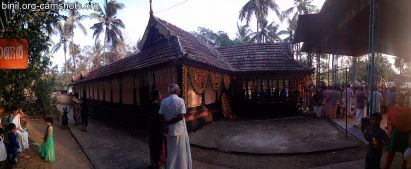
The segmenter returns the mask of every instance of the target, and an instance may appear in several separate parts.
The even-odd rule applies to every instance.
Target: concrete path
[[[82,151],[81,148],[74,139],[70,133],[68,129],[61,129],[60,124],[57,120],[54,127],[54,135],[55,133],[54,139],[56,155],[56,163],[52,164],[52,168],[59,169],[90,169],[92,168],[91,164]],[[29,120],[28,125],[30,138],[36,143],[40,145],[43,141],[45,126],[44,120]]]
[[[214,149],[225,152],[233,152],[259,154],[298,154],[337,150],[357,147],[361,145],[358,141],[351,136],[345,138],[343,133],[325,120],[321,120],[305,117],[296,117],[292,118],[265,120],[243,121],[218,121],[194,133],[190,133],[190,138],[191,144],[196,146]]]
[[[133,136],[120,130],[110,128],[98,121],[90,119],[87,133],[82,131],[81,130],[81,126],[74,126],[70,123],[70,128],[74,136],[83,148],[94,165],[98,169],[147,169],[150,163],[149,160],[149,150],[147,141]],[[193,160],[193,168],[198,169],[227,169],[227,168],[203,163]]]
[[[364,167],[364,160],[361,160],[357,161],[345,162],[343,163],[335,164],[324,166],[312,168],[310,169],[363,169]]]

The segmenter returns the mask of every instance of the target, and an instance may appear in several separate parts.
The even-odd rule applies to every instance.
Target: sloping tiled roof
[[[253,72],[260,71],[306,71],[311,69],[304,67],[294,60],[291,55],[289,49],[288,44],[284,43],[274,44],[258,44],[237,46],[221,48],[217,48],[209,44],[189,33],[165,21],[153,16],[150,21],[152,25],[159,24],[169,33],[168,39],[153,42],[146,48],[139,53],[125,58],[106,66],[100,68],[91,72],[84,78],[74,83],[80,83],[92,80],[106,77],[134,70],[139,70],[160,64],[167,63],[179,59],[184,59],[191,62],[199,63],[222,70],[233,72],[237,71],[242,72],[249,71]]]
[[[205,64],[225,70],[234,71],[233,67],[225,60],[225,58],[220,57],[220,53],[215,47],[196,37],[191,33],[185,31],[181,29],[176,26],[156,17],[155,20],[159,22],[162,25],[170,32],[172,36],[176,36],[179,40],[181,47],[184,52],[188,53],[187,59],[195,62],[199,62]]]
[[[252,72],[263,71],[310,71],[311,69],[303,66],[295,60],[293,58],[290,52],[290,48],[288,43],[271,43],[267,44],[255,44],[235,46],[230,47],[218,48],[218,49],[223,57],[227,58],[227,61],[239,72],[243,72],[248,71]]]
[[[113,63],[109,65],[104,66],[96,70],[92,71],[83,79],[79,82],[87,81],[99,78],[101,78],[133,70],[137,70],[156,65],[168,62],[173,60],[178,57],[178,47],[176,43],[172,43],[165,41],[160,41],[152,45],[152,47],[147,50],[143,51],[139,53],[125,58]]]

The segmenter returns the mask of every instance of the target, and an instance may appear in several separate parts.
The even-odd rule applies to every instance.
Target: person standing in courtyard
[[[22,120],[21,119],[24,114],[21,109],[21,108],[17,106],[15,107],[14,108],[14,116],[12,122],[16,127],[17,131],[16,130],[17,139],[19,146],[18,152],[21,153],[25,150],[28,149],[29,149],[28,132],[25,130],[24,129],[21,123]]]
[[[344,97],[344,101],[343,105],[344,109],[343,111],[345,114],[345,108],[347,111],[347,115],[351,117],[352,117],[353,113],[352,112],[352,105],[353,91],[350,85],[348,84],[347,83],[346,87],[343,92],[342,95]]]
[[[45,121],[47,126],[45,132],[44,141],[40,146],[40,154],[42,159],[49,162],[53,162],[57,159],[55,158],[54,141],[54,130],[52,125],[53,123],[53,119],[50,117],[49,117],[45,119]]]
[[[189,139],[186,127],[186,123],[184,118],[184,114],[186,114],[186,109],[184,100],[177,95],[181,92],[177,84],[172,84],[168,86],[169,96],[162,101],[160,107],[159,114],[163,115],[167,128],[167,150],[166,169],[192,169],[192,165],[191,152],[190,146]]]
[[[331,110],[332,103],[331,105],[331,103],[332,91],[331,86],[328,86],[326,90],[324,92],[324,101],[325,117],[328,118],[330,116],[332,108]]]
[[[408,141],[411,129],[411,115],[410,110],[407,106],[406,96],[402,94],[398,94],[397,104],[392,106],[387,116],[387,121],[388,125],[387,127],[390,138],[390,143],[387,147],[386,159],[384,169],[391,169],[391,164],[395,156],[395,153],[398,152],[403,153],[407,149],[408,145]],[[402,168],[405,169],[406,163],[404,159]]]
[[[388,112],[390,111],[391,107],[395,105],[396,103],[396,88],[394,87],[390,87],[388,90],[386,95],[387,99],[386,103],[387,105]]]
[[[317,117],[318,118],[322,118],[321,108],[322,104],[322,98],[321,89],[317,89],[317,90],[314,95],[313,98],[314,111]]]
[[[337,109],[339,98],[339,88],[336,86],[335,85],[331,91],[330,104],[330,114],[328,115],[330,119],[335,119],[337,116]]]
[[[81,103],[81,117],[82,127],[82,131],[87,132],[88,120],[89,116],[88,109],[87,99],[84,97],[83,96]]]
[[[371,112],[371,114],[374,113],[381,113],[381,103],[383,99],[382,95],[378,89],[374,88],[374,91],[369,95],[368,99],[368,103],[370,103],[370,107],[373,112]]]
[[[358,128],[360,127],[362,118],[363,118],[363,113],[365,108],[366,102],[366,96],[364,92],[364,90],[362,86],[359,86],[357,92],[356,90],[355,99],[356,97],[355,111],[356,115],[355,116],[355,122],[354,126]]]
[[[12,123],[9,123],[7,127],[8,133],[8,142],[9,140],[8,147],[8,162],[11,164],[16,164],[17,162],[17,151],[19,147],[19,143],[17,141],[17,133],[16,135],[17,130],[16,125]]]
[[[156,169],[160,169],[164,168],[165,160],[166,157],[165,152],[165,125],[164,120],[160,117],[159,112],[161,99],[162,97],[159,91],[155,90],[151,92],[151,96],[152,100],[150,116],[149,135],[149,142],[150,154],[151,166],[150,168]]]
[[[380,169],[382,153],[382,147],[387,144],[388,144],[389,140],[387,135],[385,131],[380,127],[380,124],[382,117],[380,113],[373,113],[370,118],[370,125],[369,127],[365,129],[364,136],[366,140],[368,143],[366,157],[365,165],[365,169]]]

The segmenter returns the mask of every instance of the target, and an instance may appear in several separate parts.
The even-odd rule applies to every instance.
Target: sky
[[[234,39],[236,35],[239,12],[241,8],[248,0],[153,0],[153,11],[155,16],[167,21],[187,31],[196,31],[200,27],[206,27],[216,32],[221,31],[227,32],[230,38]],[[118,11],[118,18],[122,20],[125,24],[125,28],[123,32],[124,39],[126,44],[134,45],[143,36],[149,17],[149,0],[116,0],[119,2],[124,4],[126,6],[122,10]],[[84,35],[80,30],[75,31],[74,41],[82,47],[94,45],[93,33],[91,29],[87,29],[87,35]],[[61,50],[55,53],[52,59],[53,63],[62,68],[64,63],[64,55],[61,48]],[[281,10],[287,9],[293,5],[293,0],[276,0]],[[97,20],[85,19],[82,23],[86,28],[90,28]],[[320,10],[325,0],[313,0],[313,4],[317,6]],[[94,11],[90,10],[80,10],[80,14],[87,15]],[[103,6],[104,0],[92,0],[102,6]],[[269,15],[268,20],[276,20],[274,15]],[[88,3],[88,0],[80,0],[79,3]],[[251,22],[251,28],[255,30],[253,22]],[[57,37],[53,37],[54,42],[58,42]],[[285,29],[286,25],[285,24],[279,27]]]

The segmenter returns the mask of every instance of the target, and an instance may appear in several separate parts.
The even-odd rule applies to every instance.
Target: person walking
[[[81,115],[82,127],[82,131],[87,132],[88,120],[89,116],[88,109],[87,99],[84,97],[82,98],[81,107]]]
[[[315,115],[316,113],[317,118],[322,118],[321,108],[322,104],[322,96],[320,88],[319,90],[318,88],[314,95],[312,100],[313,100],[314,109]]]
[[[160,169],[164,168],[166,158],[165,151],[165,142],[166,144],[165,135],[165,124],[164,120],[160,117],[159,113],[160,105],[162,97],[159,91],[158,90],[154,90],[151,94],[152,101],[151,108],[150,116],[149,133],[149,143],[150,153],[151,167],[149,168],[156,169]]]
[[[159,114],[163,115],[167,128],[167,150],[166,169],[192,169],[192,165],[191,152],[188,134],[187,132],[185,119],[184,118],[184,114],[186,114],[186,109],[185,104],[183,99],[177,96],[180,92],[179,86],[176,84],[172,84],[168,86],[169,96],[162,101],[160,107]]]
[[[387,116],[388,129],[388,133],[390,137],[390,143],[387,147],[386,159],[384,169],[390,169],[393,160],[396,152],[403,153],[407,149],[408,145],[408,140],[410,135],[411,127],[411,118],[410,109],[407,107],[405,95],[399,93],[397,104],[392,106]],[[406,163],[405,159],[401,168],[405,169]]]
[[[374,88],[374,91],[369,95],[368,99],[368,103],[370,103],[370,107],[373,112],[371,112],[371,114],[374,113],[381,113],[381,103],[383,99],[382,95],[379,90],[378,90]]]
[[[392,88],[389,88],[386,95],[387,99],[386,104],[387,102],[387,106],[388,112],[389,112],[392,106],[396,104],[396,95],[397,97],[396,88],[394,87],[390,87]]]
[[[343,92],[342,95],[344,98],[344,103],[343,107],[346,108],[347,112],[347,115],[351,117],[352,115],[353,117],[352,108],[352,100],[354,93],[353,95],[353,91],[350,85],[348,84],[347,83],[346,87]],[[343,111],[345,114],[345,109]]]
[[[382,117],[380,113],[373,113],[370,118],[370,125],[369,127],[365,129],[364,136],[365,140],[368,141],[368,142],[365,165],[365,169],[380,169],[380,166],[382,154],[382,147],[388,143],[389,141],[388,137],[386,133],[380,126],[380,124]]]
[[[50,117],[49,117],[45,119],[45,121],[47,126],[45,132],[44,141],[40,146],[40,150],[39,150],[41,158],[46,161],[51,162],[55,162],[56,158],[55,158],[54,139],[54,130],[52,124],[53,126],[53,119]]]
[[[355,122],[354,127],[355,127],[359,128],[361,124],[361,119],[362,121],[364,111],[366,104],[366,95],[362,86],[359,86],[357,91],[356,92],[355,96],[356,100],[356,109],[355,114],[356,112],[355,118]]]

